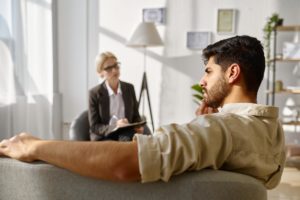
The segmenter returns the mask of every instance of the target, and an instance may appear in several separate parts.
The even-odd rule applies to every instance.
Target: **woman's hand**
[[[128,124],[129,123],[127,119],[128,118],[125,118],[118,120],[116,124],[118,128],[119,127],[122,127]]]
[[[143,134],[144,130],[144,126],[138,126],[140,127],[135,127],[134,129],[135,133]]]

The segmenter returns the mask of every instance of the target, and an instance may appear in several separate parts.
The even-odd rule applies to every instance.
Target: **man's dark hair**
[[[203,51],[203,56],[205,63],[208,62],[209,58],[213,56],[214,58],[214,62],[222,67],[223,71],[226,71],[229,66],[234,63],[237,63],[240,67],[244,78],[247,91],[257,93],[257,92],[262,81],[264,75],[265,65],[265,59],[262,45],[260,41],[253,37],[247,36],[236,36],[231,38],[230,38],[219,41],[206,47]]]

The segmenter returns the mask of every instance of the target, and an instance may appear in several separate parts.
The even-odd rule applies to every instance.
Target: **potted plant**
[[[191,86],[191,90],[192,88],[196,93],[197,94],[193,94],[194,99],[193,100],[196,104],[200,105],[200,103],[203,98],[203,89],[199,84],[195,84]]]
[[[271,15],[272,16],[268,18],[267,22],[264,27],[263,32],[264,30],[264,45],[266,61],[268,64],[269,65],[271,54],[270,45],[271,41],[271,37],[272,33],[276,28],[278,26],[282,25],[283,23],[283,18],[281,18],[280,19],[279,14],[275,13]]]

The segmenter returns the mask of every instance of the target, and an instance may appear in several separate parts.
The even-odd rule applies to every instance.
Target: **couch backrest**
[[[208,169],[195,172],[187,172],[183,174],[172,177],[168,183],[163,182],[145,183],[143,184],[139,182],[123,183],[99,180],[85,177],[75,174],[63,169],[41,162],[37,162],[30,164],[7,158],[0,158],[0,200],[8,200],[52,200],[56,199],[71,200],[82,200],[99,199],[120,200],[124,199],[137,200],[157,200],[161,199],[184,200],[194,200],[198,199],[211,200],[267,200],[267,195],[265,187],[258,181],[254,178],[246,175],[225,171]]]

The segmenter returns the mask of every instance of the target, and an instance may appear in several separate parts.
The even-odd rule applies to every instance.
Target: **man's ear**
[[[239,65],[235,63],[232,64],[228,67],[226,71],[226,75],[228,79],[229,84],[230,83],[233,83],[237,81],[239,78],[241,74],[241,70]]]

